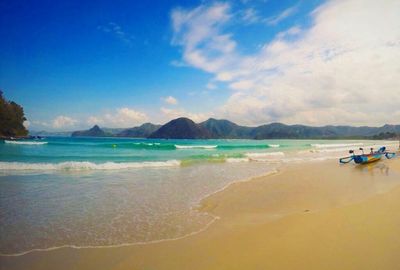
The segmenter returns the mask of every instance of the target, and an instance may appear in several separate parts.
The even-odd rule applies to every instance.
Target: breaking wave
[[[278,144],[247,144],[227,145],[223,144],[219,145],[215,144],[216,145],[194,145],[196,144],[189,145],[154,143],[136,142],[138,143],[128,143],[110,144],[104,145],[108,147],[119,148],[133,148],[137,149],[156,150],[176,150],[189,149],[193,150],[200,149],[207,150],[218,149],[222,150],[245,149],[258,149],[277,148],[281,146]]]
[[[218,145],[175,145],[176,149],[214,149],[218,147]]]
[[[286,155],[282,152],[273,152],[259,153],[255,153],[249,152],[251,153],[246,153],[246,156],[253,159],[264,158],[277,158],[281,157],[281,158],[285,156]]]
[[[49,142],[44,142],[28,141],[13,141],[5,140],[5,143],[8,144],[12,144],[29,145],[43,145],[48,143]]]
[[[311,144],[312,147],[319,148],[340,148],[356,146],[361,146],[364,144],[362,143],[346,143],[344,144]]]
[[[19,171],[26,170],[45,171],[58,170],[71,171],[94,170],[112,170],[133,169],[137,168],[158,167],[175,167],[180,166],[180,161],[176,160],[169,160],[167,161],[139,162],[123,162],[119,163],[113,162],[98,163],[88,162],[80,162],[74,161],[58,163],[35,163],[13,162],[0,162],[0,170],[15,170]]]
[[[227,149],[225,150],[234,149],[259,149],[276,148],[281,146],[278,144],[237,144],[235,145],[218,145],[217,148],[220,149]]]
[[[278,148],[281,146],[278,144],[268,144],[269,147],[274,148]]]

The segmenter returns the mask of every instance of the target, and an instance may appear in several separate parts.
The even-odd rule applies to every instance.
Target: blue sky
[[[8,99],[14,100],[24,106],[31,129],[69,130],[88,127],[96,123],[102,126],[119,127],[134,126],[148,121],[162,123],[178,116],[188,116],[199,122],[209,117],[226,118],[249,125],[278,121],[289,123],[322,124],[350,123],[361,124],[378,124],[396,120],[384,118],[386,111],[378,112],[380,116],[372,120],[366,117],[367,111],[364,107],[354,111],[346,106],[337,108],[341,98],[348,98],[349,94],[357,95],[356,85],[349,85],[349,89],[344,89],[346,74],[340,74],[333,60],[338,60],[340,64],[347,64],[349,70],[355,69],[345,61],[369,54],[364,45],[372,40],[385,45],[384,51],[373,49],[379,57],[391,56],[393,68],[381,70],[398,78],[395,49],[399,47],[397,32],[398,20],[393,14],[392,31],[373,39],[373,33],[360,37],[365,43],[356,44],[350,31],[331,31],[342,27],[340,20],[352,19],[356,28],[357,22],[399,7],[395,2],[377,11],[372,0],[361,6],[354,0],[345,5],[339,1],[283,1],[279,0],[215,1],[1,1],[0,7],[0,86]],[[323,59],[321,68],[312,71],[307,65],[319,66],[309,52],[314,52]],[[387,91],[392,100],[399,101],[394,85],[388,85]],[[335,92],[341,92],[341,96],[326,100],[325,88]],[[322,81],[319,85],[302,85],[296,81]],[[314,74],[302,80],[292,74]],[[362,81],[370,76],[366,72],[355,79]],[[343,14],[343,10],[349,13],[335,19],[332,13]],[[357,11],[361,7],[366,10],[359,17]],[[377,66],[374,61],[365,64]],[[283,59],[292,55],[291,60]],[[325,68],[327,73],[320,74]],[[292,70],[295,66],[301,69]]]

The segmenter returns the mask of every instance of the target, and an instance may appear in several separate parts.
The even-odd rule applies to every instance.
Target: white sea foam
[[[336,159],[340,157],[341,156],[309,156],[307,157],[293,157],[282,160],[285,163],[301,163],[308,162],[323,161],[332,159]]]
[[[108,162],[98,164],[90,162],[76,162],[76,161],[57,163],[34,163],[12,162],[0,162],[0,170],[11,170],[15,171],[30,170],[48,171],[55,170],[76,171],[87,170],[113,170],[132,169],[136,168],[159,167],[175,167],[180,166],[180,161],[176,160],[170,160],[168,161],[140,162],[126,162],[122,163]]]
[[[314,150],[314,153],[323,153],[340,152],[346,152],[350,150],[352,148],[350,147],[340,147],[338,148],[324,148],[326,149],[322,148],[317,150]]]
[[[5,143],[9,144],[13,144],[28,145],[43,145],[48,143],[49,142],[44,142],[28,141],[13,141],[5,140]]]
[[[226,162],[231,163],[244,162],[248,162],[250,161],[249,158],[228,158],[227,157]]]
[[[246,156],[247,157],[252,160],[260,160],[277,159],[281,159],[286,155],[282,152],[250,152],[245,154]]]
[[[361,146],[364,144],[362,143],[345,143],[343,144],[311,144],[312,147],[319,148],[341,148],[346,147]]]
[[[174,146],[178,149],[213,149],[217,148],[217,145],[176,145]]]
[[[269,147],[274,148],[278,148],[281,146],[278,144],[268,144]]]
[[[350,150],[358,150],[358,146],[359,146],[361,145],[352,144],[354,145],[349,145],[337,147],[330,147],[314,149],[308,150],[308,152],[317,153],[322,153],[341,152],[346,152]],[[370,144],[368,145],[362,144],[362,147],[366,153],[370,151],[371,148],[375,149],[373,150],[378,150],[379,148],[383,146],[383,144],[379,143],[381,144]],[[389,148],[394,146],[396,144],[386,144],[388,143],[384,144],[389,147]],[[357,147],[351,147],[353,146],[357,146]],[[341,144],[336,144],[339,145]]]
[[[138,142],[133,144],[138,145],[152,146],[155,145],[157,146],[161,144],[159,143],[150,143]]]

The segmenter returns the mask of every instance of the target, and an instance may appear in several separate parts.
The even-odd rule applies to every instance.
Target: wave
[[[172,150],[179,149],[177,150],[188,149],[203,149],[207,150],[214,149],[226,150],[235,149],[256,149],[277,148],[281,146],[277,144],[263,144],[231,145],[186,145],[172,144],[150,143],[142,143],[126,144],[116,144],[111,146],[116,147],[130,147],[140,149],[145,149],[152,150],[150,149],[159,150]]]
[[[137,145],[141,145],[152,146],[157,146],[162,144],[160,143],[150,143],[138,142],[133,144]]]
[[[182,166],[186,166],[203,163],[215,163],[234,162],[238,162],[249,161],[249,160],[245,155],[240,153],[230,154],[219,154],[215,153],[217,154],[208,154],[192,155],[182,160],[181,163]]]
[[[71,171],[94,170],[112,170],[133,169],[137,168],[158,167],[176,167],[181,165],[181,162],[177,160],[170,160],[166,161],[140,162],[123,162],[119,163],[113,162],[97,163],[89,162],[85,161],[81,162],[74,161],[58,163],[35,163],[13,162],[0,162],[0,170],[4,170],[21,171],[25,170],[46,171],[58,170]]]
[[[278,148],[282,146],[278,144],[236,144],[238,145],[233,144],[235,145],[218,145],[217,148],[220,149],[261,149],[274,148]]]
[[[234,144],[230,145],[226,144],[204,145],[194,145],[196,144],[189,145],[154,142],[119,142],[95,143],[91,142],[87,143],[77,142],[50,142],[49,141],[49,145],[60,146],[83,147],[98,147],[102,148],[123,149],[151,150],[165,150],[200,149],[210,150],[213,149],[225,150],[244,149],[258,149],[277,148],[282,147],[278,144]],[[18,141],[5,141],[6,143],[15,144],[40,145],[47,144],[48,142],[19,141]]]
[[[5,143],[10,144],[28,145],[43,145],[48,143],[49,142],[44,142],[28,141],[13,141],[5,140]]]
[[[154,143],[141,142],[137,142],[135,143],[120,143],[108,144],[104,144],[100,145],[103,147],[120,148],[144,149],[145,150],[175,150],[176,148],[174,144],[163,144],[154,142]]]
[[[227,157],[226,162],[231,163],[245,162],[249,162],[251,160],[248,158],[228,158]]]
[[[269,147],[274,148],[278,148],[281,146],[278,144],[268,144]]]
[[[240,144],[236,145],[180,145],[176,144],[173,146],[177,149],[223,149],[227,150],[232,149],[252,149],[252,148],[256,149],[271,148],[276,148],[281,146],[278,144],[248,144],[244,145]]]
[[[361,146],[365,144],[361,143],[349,143],[347,144],[311,144],[312,147],[319,148],[339,148],[355,146]]]
[[[273,152],[269,153],[257,153],[235,154],[228,155],[224,154],[202,155],[196,155],[180,160],[156,161],[128,162],[111,162],[97,163],[86,161],[71,161],[56,163],[40,163],[18,162],[0,162],[0,170],[5,171],[79,171],[102,170],[120,170],[146,168],[157,168],[174,167],[187,166],[204,163],[233,163],[242,162],[257,161],[281,159],[285,154],[281,152]]]
[[[312,151],[310,152],[319,153],[324,153],[341,152],[346,152],[346,153],[351,149],[348,147],[341,147],[339,148],[325,148]]]
[[[104,143],[92,142],[84,143],[86,142],[57,142],[53,141],[49,143],[50,145],[59,146],[83,147],[109,148],[124,149],[133,149],[156,150],[175,150],[176,148],[174,144],[165,144],[154,142],[155,143],[139,142],[108,142]]]
[[[241,156],[231,157],[226,158],[226,162],[232,163],[239,162],[262,161],[277,160],[283,160],[284,156],[286,155],[282,152],[263,152],[265,153],[259,152],[250,152]]]
[[[278,159],[280,160],[286,155],[282,152],[271,152],[261,153],[257,153],[249,152],[251,153],[247,153],[244,155],[250,159],[250,160],[254,160],[258,161],[271,159],[275,160]]]
[[[321,153],[340,152],[347,152],[351,149],[348,147],[340,147],[336,148],[323,148],[315,150],[310,150],[310,152]],[[363,145],[364,152],[367,153],[369,152],[372,147],[375,150],[377,150],[384,145],[380,144],[372,144],[370,145]],[[387,147],[390,147],[397,146],[397,144],[386,144]],[[358,152],[358,149],[354,149],[352,150],[357,150]],[[394,149],[396,149],[395,147]]]
[[[238,144],[236,145],[218,145],[217,148],[219,149],[223,149],[227,150],[232,149],[264,149],[272,147],[267,144]]]
[[[218,147],[218,145],[175,145],[176,149],[214,149]]]

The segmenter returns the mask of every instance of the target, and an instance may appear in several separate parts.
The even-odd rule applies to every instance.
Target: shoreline
[[[125,243],[113,245],[97,246],[86,246],[68,245],[58,246],[46,248],[42,248],[34,249],[18,253],[6,254],[0,253],[0,257],[17,257],[26,255],[31,253],[38,252],[46,252],[61,249],[67,248],[76,249],[94,249],[113,248],[126,247],[138,245],[142,245],[153,244],[170,241],[174,241],[186,238],[198,234],[207,230],[216,220],[220,219],[220,217],[211,214],[211,213],[201,210],[201,205],[204,200],[211,196],[223,191],[233,185],[238,183],[242,183],[254,180],[261,177],[266,177],[274,175],[279,173],[279,170],[273,170],[263,174],[235,181],[228,184],[223,187],[222,188],[204,196],[204,197],[200,199],[196,207],[191,207],[191,210],[201,212],[199,213],[210,215],[213,219],[209,222],[203,227],[199,230],[195,231],[189,233],[178,237],[155,240],[144,242]]]
[[[355,177],[364,177],[377,182],[378,192],[365,192],[358,197],[351,195],[350,199],[343,196],[348,201],[344,203],[339,200],[337,205],[324,205],[325,201],[316,208],[310,207],[306,208],[303,200],[306,195],[300,195],[300,200],[294,204],[292,200],[284,196],[278,197],[281,204],[278,208],[283,214],[279,216],[279,211],[275,211],[276,206],[264,203],[271,199],[262,192],[271,191],[271,187],[280,187],[282,192],[291,188],[285,185],[293,184],[292,180],[288,179],[288,174],[300,175],[299,172],[312,170],[312,166],[317,165],[314,171],[321,172],[318,166],[328,167],[334,164],[331,160],[325,161],[308,162],[304,164],[285,165],[279,173],[270,173],[266,176],[257,176],[231,183],[223,188],[204,197],[201,201],[199,206],[194,209],[216,217],[201,230],[175,239],[160,240],[155,242],[135,243],[125,245],[92,247],[58,247],[45,251],[33,251],[17,256],[7,255],[0,257],[0,270],[3,263],[9,267],[3,269],[23,269],[27,262],[34,263],[32,269],[50,269],[56,267],[64,257],[75,257],[80,253],[83,257],[77,262],[76,269],[86,269],[81,266],[90,263],[82,261],[95,256],[104,256],[104,252],[112,253],[111,257],[116,256],[122,251],[126,260],[126,265],[120,269],[141,269],[136,262],[137,254],[146,254],[143,260],[139,260],[141,265],[153,266],[158,265],[160,269],[182,269],[180,266],[168,260],[175,267],[164,267],[158,263],[165,262],[165,258],[159,262],[151,259],[151,254],[162,252],[171,252],[174,256],[183,251],[185,246],[211,239],[211,241],[224,236],[227,232],[234,232],[254,228],[260,226],[266,226],[305,215],[320,215],[330,211],[339,211],[365,203],[377,197],[387,196],[393,192],[399,191],[398,182],[388,187],[379,185],[385,182],[379,181],[386,178],[392,181],[393,176],[378,175],[388,168],[390,174],[400,175],[400,159],[397,159],[376,163],[369,167],[343,166],[337,166],[331,171],[337,174],[329,179],[334,179],[338,176],[346,176],[339,169],[344,169],[346,173]],[[318,191],[333,198],[341,193],[328,194],[329,187],[324,187],[328,182],[322,184],[323,190]],[[46,264],[45,268],[35,267],[35,265],[42,265],[48,256],[52,257],[53,264]],[[194,252],[191,258],[196,261],[204,250]],[[279,186],[279,181],[285,181],[283,188]],[[207,269],[196,266],[192,264],[193,269]],[[297,190],[294,194],[304,192],[304,190]],[[272,217],[264,213],[275,213]],[[99,269],[107,269],[99,265]],[[311,191],[315,195],[319,192]],[[364,183],[364,188],[369,188]],[[287,205],[287,209],[281,205]],[[358,188],[356,184],[353,188]]]

